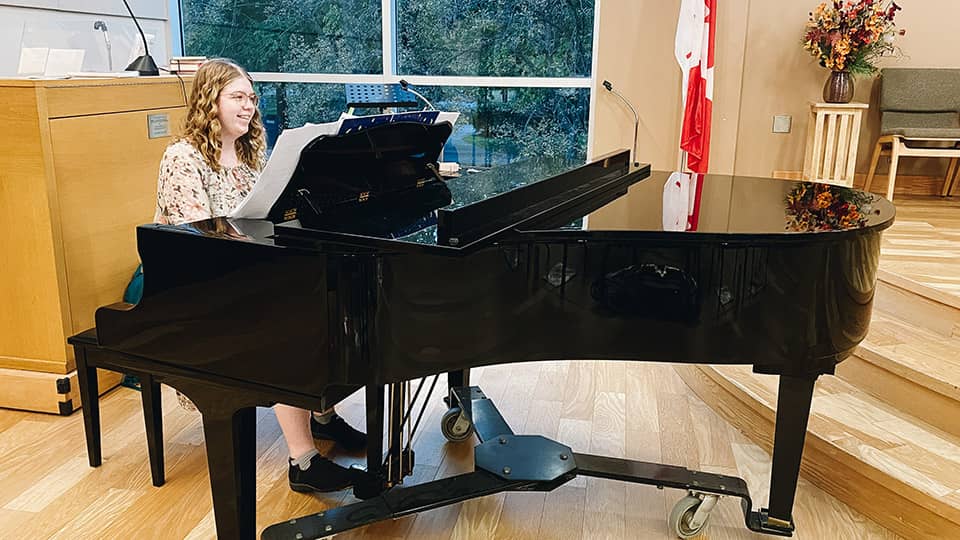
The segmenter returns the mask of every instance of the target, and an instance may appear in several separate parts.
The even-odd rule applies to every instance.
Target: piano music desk
[[[79,406],[73,348],[66,346],[66,337],[92,327],[95,307],[119,300],[137,262],[134,227],[153,218],[158,162],[171,137],[161,130],[164,120],[172,133],[182,117],[184,99],[180,81],[172,76],[140,79],[0,80],[0,101],[3,105],[4,129],[0,137],[0,231],[4,271],[0,291],[0,406],[68,415]],[[105,391],[120,382],[119,373],[102,374],[99,387]],[[154,125],[155,138],[150,138],[149,126]]]

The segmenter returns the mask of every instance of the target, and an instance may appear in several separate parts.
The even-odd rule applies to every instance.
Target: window
[[[253,72],[262,101],[261,106],[271,146],[280,130],[310,122],[334,121],[346,109],[343,82],[377,83],[394,82],[404,76],[438,108],[462,113],[444,152],[444,161],[456,161],[465,166],[489,166],[537,155],[554,155],[583,160],[586,155],[590,96],[594,14],[594,1],[558,2],[551,0],[341,0],[180,0],[184,54],[231,57]]]
[[[182,20],[185,54],[232,58],[252,72],[315,73],[380,73],[382,67],[381,4],[380,0],[346,0],[306,2],[294,0],[181,0]]]
[[[593,21],[593,2],[561,2],[554,0],[398,0],[397,31],[398,71],[403,74],[430,75],[537,77],[590,77]]]
[[[556,156],[576,160],[585,160],[589,102],[589,90],[584,88],[512,88],[423,86],[417,88],[440,110],[458,111],[461,115],[444,150],[443,161],[453,161],[465,166],[491,166],[533,156]],[[261,98],[260,107],[271,148],[281,129],[335,120],[346,107],[343,84],[302,83],[257,83],[257,91]],[[379,111],[357,111],[357,114],[375,113]]]

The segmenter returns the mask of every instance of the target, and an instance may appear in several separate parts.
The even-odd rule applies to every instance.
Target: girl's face
[[[218,119],[221,125],[221,137],[225,140],[234,140],[246,134],[251,120],[258,104],[258,97],[254,92],[250,81],[243,77],[237,77],[221,90],[218,99]]]

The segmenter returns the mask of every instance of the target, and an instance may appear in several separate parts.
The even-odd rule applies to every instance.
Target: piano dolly
[[[459,416],[469,422],[481,443],[475,447],[475,471],[412,486],[397,485],[369,499],[268,526],[262,533],[262,540],[297,540],[327,537],[386,519],[393,519],[505,491],[551,491],[580,475],[685,490],[689,493],[677,503],[670,515],[671,525],[680,538],[694,538],[707,525],[710,512],[720,496],[740,497],[746,526],[752,531],[782,536],[791,536],[795,525],[769,516],[766,509],[755,510],[745,481],[741,478],[692,470],[677,466],[577,453],[567,446],[542,436],[516,435],[490,399],[476,386],[451,388],[449,417]]]

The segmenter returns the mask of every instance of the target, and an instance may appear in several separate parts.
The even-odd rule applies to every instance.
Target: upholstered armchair
[[[960,154],[960,69],[889,68],[882,70],[880,97],[881,131],[873,153],[864,190],[870,190],[880,157],[890,155],[889,177],[886,196],[892,201],[899,160],[903,157],[929,157],[950,159],[941,195],[948,196],[957,179]]]

